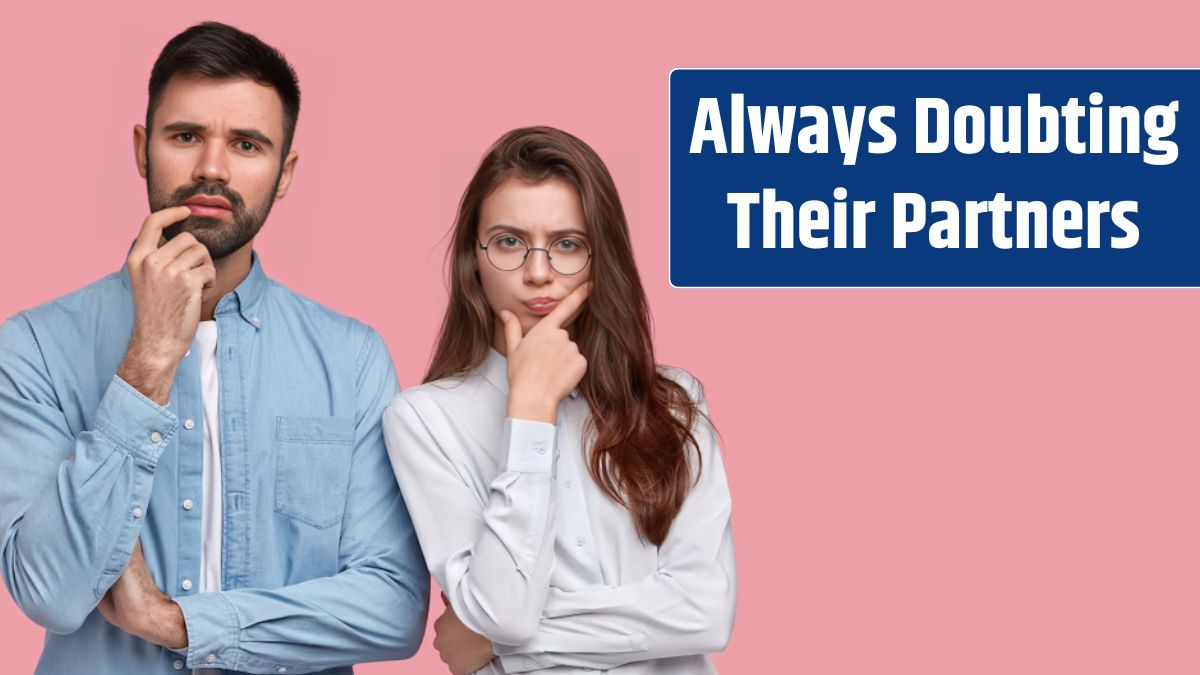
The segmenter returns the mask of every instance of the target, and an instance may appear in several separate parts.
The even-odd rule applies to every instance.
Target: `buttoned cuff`
[[[146,463],[153,466],[168,445],[177,428],[177,417],[169,410],[146,397],[115,374],[94,417],[93,426],[95,430],[111,440],[127,452]]]
[[[188,638],[187,663],[188,668],[219,668],[233,670],[238,670],[240,625],[234,605],[222,593],[204,593],[172,598],[180,607],[184,616]]]
[[[520,673],[549,668],[552,664],[545,659],[533,654],[497,654],[505,673]],[[501,651],[501,645],[493,645],[498,652]]]
[[[507,463],[507,470],[511,472],[534,473],[552,473],[554,465],[556,426],[548,423],[521,419],[505,418],[502,435]]]

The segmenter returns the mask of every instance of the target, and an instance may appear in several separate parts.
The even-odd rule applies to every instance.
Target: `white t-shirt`
[[[200,321],[196,336],[200,369],[203,405],[203,458],[202,479],[203,487],[200,592],[217,592],[221,590],[222,512],[222,482],[219,405],[219,372],[217,362],[218,329],[216,321]]]

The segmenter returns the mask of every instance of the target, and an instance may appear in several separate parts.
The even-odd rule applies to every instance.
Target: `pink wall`
[[[1200,295],[1195,291],[677,290],[667,284],[667,76],[675,66],[1197,66],[1195,4],[1141,2],[1110,13],[1089,2],[1065,6],[1022,1],[976,9],[955,2],[852,4],[748,3],[499,3],[379,9],[344,3],[127,3],[31,4],[7,9],[0,30],[0,73],[6,92],[0,112],[4,228],[0,253],[0,317],[67,292],[118,267],[146,212],[145,190],[133,164],[130,129],[143,116],[148,69],[164,41],[187,25],[209,17],[230,22],[284,49],[299,71],[305,98],[296,145],[302,155],[292,193],[271,215],[259,245],[267,272],[299,291],[373,324],[388,340],[404,387],[419,381],[444,304],[440,257],[457,199],[482,152],[503,130],[535,122],[561,126],[590,142],[609,163],[623,196],[656,321],[659,357],[697,373],[706,386],[733,483],[741,594],[734,640],[715,661],[724,673],[987,675],[1021,673],[1200,673],[1200,560],[1196,388],[1200,378]],[[2,593],[0,611],[6,673],[31,671],[42,634]],[[429,646],[413,662],[362,667],[365,674],[444,672]]]

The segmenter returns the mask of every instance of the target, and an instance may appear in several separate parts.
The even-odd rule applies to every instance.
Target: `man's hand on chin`
[[[139,539],[136,543],[126,569],[100,602],[98,609],[108,622],[126,632],[158,645],[177,650],[186,648],[188,643],[185,621],[180,607],[158,589],[154,582],[146,564]]]

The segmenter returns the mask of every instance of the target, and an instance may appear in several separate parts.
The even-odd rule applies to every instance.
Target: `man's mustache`
[[[183,205],[185,201],[197,195],[218,196],[225,198],[230,204],[235,213],[244,210],[244,200],[237,192],[220,183],[197,183],[178,188],[171,196],[171,203],[176,206]]]

